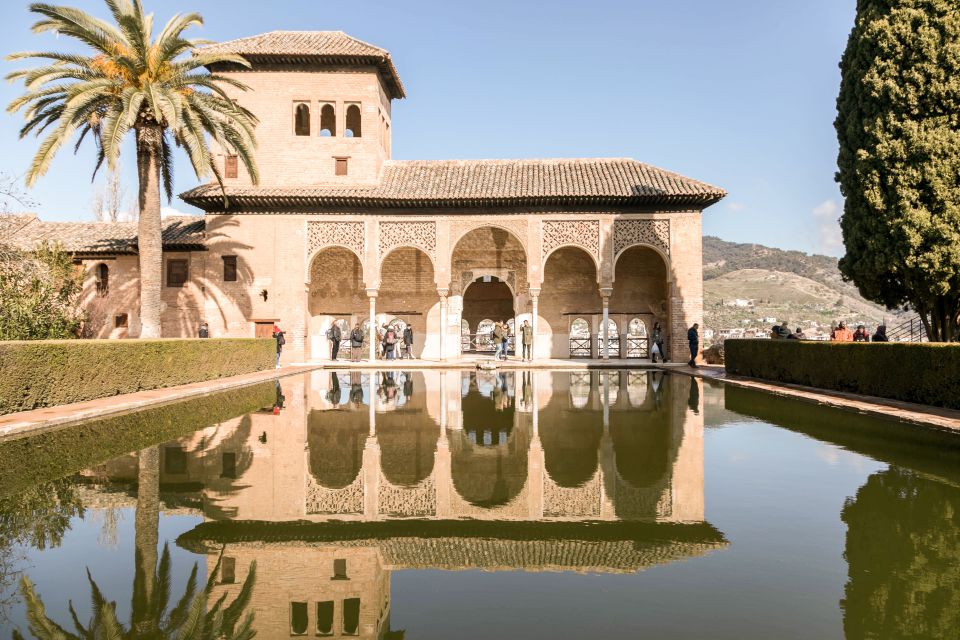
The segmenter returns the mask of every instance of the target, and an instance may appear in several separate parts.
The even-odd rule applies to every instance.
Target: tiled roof
[[[267,206],[339,205],[401,207],[456,207],[502,205],[646,205],[707,207],[726,195],[722,189],[627,158],[610,159],[466,160],[429,161],[386,161],[379,184],[370,186],[322,185],[290,187],[226,187],[233,208]],[[222,209],[222,196],[217,185],[203,185],[180,195],[185,201],[208,210]]]
[[[39,220],[35,215],[25,216],[0,216],[0,243],[22,250],[31,250],[42,242],[59,243],[64,250],[73,253],[135,253],[137,244],[137,222],[104,223],[100,222],[47,222]],[[203,248],[205,223],[204,217],[192,216],[171,216],[161,220],[163,245],[169,248]],[[22,220],[14,222],[12,218],[30,218],[25,224],[19,224]]]
[[[388,51],[352,37],[341,31],[273,31],[267,33],[219,43],[203,48],[205,52],[240,54],[252,63],[307,63],[316,62],[332,64],[372,64],[378,67],[394,99],[405,97],[404,89]]]

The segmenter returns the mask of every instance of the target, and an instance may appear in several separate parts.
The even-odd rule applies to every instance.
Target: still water
[[[960,463],[956,440],[921,435],[914,428],[660,372],[335,372],[323,371],[0,444],[0,636],[57,637],[58,626],[77,637],[118,624],[145,637],[180,637],[196,622],[237,637],[461,638],[957,638],[960,633]]]

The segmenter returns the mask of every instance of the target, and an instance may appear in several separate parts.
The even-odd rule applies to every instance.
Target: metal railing
[[[619,334],[615,335],[608,335],[607,340],[607,346],[606,351],[609,355],[609,357],[616,358],[620,358],[620,345],[621,339]],[[597,358],[603,358],[604,356],[603,337],[601,333],[596,336],[597,350]]]
[[[570,358],[592,358],[592,336],[570,336],[569,343],[569,352]]]
[[[464,353],[491,354],[495,353],[496,349],[495,339],[488,333],[481,334],[461,334],[461,351]],[[509,335],[507,343],[507,352],[509,356],[515,354],[515,335]]]
[[[890,342],[927,342],[928,340],[925,329],[919,315],[917,315],[895,326],[887,331],[887,336]]]
[[[626,349],[625,358],[646,358],[650,357],[649,340],[647,337],[633,336],[628,335],[626,338]]]

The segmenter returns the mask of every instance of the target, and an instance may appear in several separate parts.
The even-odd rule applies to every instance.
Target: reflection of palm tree
[[[157,564],[158,529],[159,523],[159,446],[152,446],[138,452],[138,470],[137,503],[135,514],[135,546],[137,558],[142,560],[142,564],[147,572],[144,583],[151,586],[154,582],[152,573]]]
[[[146,567],[141,553],[137,552],[130,622],[125,627],[117,618],[115,601],[107,601],[88,570],[93,614],[86,626],[80,621],[71,601],[69,609],[76,634],[69,632],[46,615],[44,604],[28,578],[22,577],[21,588],[26,603],[29,631],[36,640],[89,640],[107,638],[119,640],[139,638],[163,639],[170,638],[203,640],[210,639],[249,640],[256,634],[253,629],[254,613],[243,614],[249,603],[255,580],[256,564],[251,562],[248,574],[236,598],[227,605],[225,593],[210,606],[210,597],[219,572],[219,560],[210,575],[204,589],[196,591],[198,567],[194,565],[183,594],[174,607],[168,611],[170,595],[170,554],[166,545],[158,566]],[[23,640],[21,633],[15,630],[13,636],[14,640]]]

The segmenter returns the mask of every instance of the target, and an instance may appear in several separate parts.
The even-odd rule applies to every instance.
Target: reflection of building
[[[201,320],[209,323],[211,335],[245,337],[268,333],[275,320],[289,331],[285,359],[330,357],[325,332],[332,324],[408,322],[415,329],[417,355],[446,358],[483,344],[483,322],[530,319],[536,332],[535,354],[541,357],[600,356],[647,357],[646,336],[659,320],[675,359],[683,358],[686,327],[702,320],[701,214],[725,195],[722,189],[626,158],[408,161],[392,160],[392,101],[406,95],[389,52],[339,32],[273,32],[214,45],[217,50],[245,56],[252,68],[219,65],[215,71],[251,87],[249,92],[223,87],[259,119],[255,154],[261,182],[255,186],[230,149],[214,149],[213,159],[230,201],[213,182],[181,194],[183,200],[206,211],[204,219],[179,218],[164,225],[163,335],[195,336]],[[5,240],[30,248],[40,239],[60,240],[86,267],[85,305],[99,320],[89,328],[100,337],[137,335],[139,296],[135,224],[46,223],[25,216],[13,222]]]
[[[725,544],[721,534],[703,522],[702,404],[698,380],[647,372],[538,373],[494,374],[428,371],[412,373],[317,372],[284,382],[285,407],[278,416],[263,411],[235,421],[244,437],[231,438],[229,424],[193,436],[193,455],[204,462],[196,465],[207,522],[183,537],[179,544],[210,554],[209,567],[223,548],[225,573],[217,593],[242,583],[251,561],[257,560],[258,578],[252,601],[261,638],[333,634],[377,638],[390,637],[390,574],[399,569],[635,572],[651,566],[702,555]],[[223,477],[221,460],[231,453],[246,461],[235,477]]]

